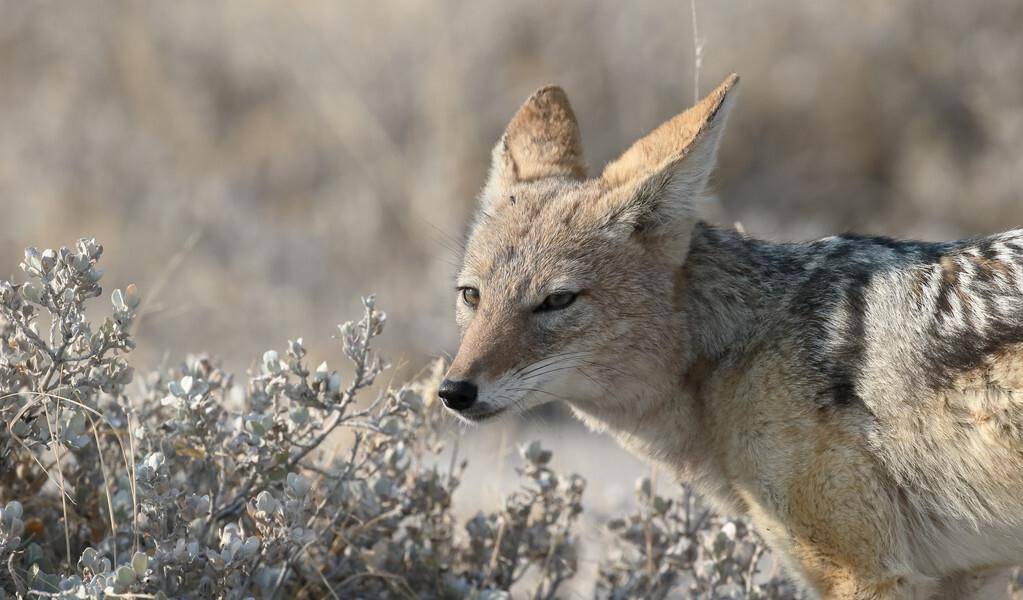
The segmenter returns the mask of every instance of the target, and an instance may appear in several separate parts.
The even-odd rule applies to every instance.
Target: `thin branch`
[[[66,485],[61,463],[61,443],[59,437],[59,413],[54,420],[54,428],[50,428],[51,436],[51,441],[54,446],[54,450],[56,457],[57,471],[60,475],[60,484],[66,548],[66,558],[69,569],[72,564],[71,558],[70,539],[70,524],[67,507],[67,498]],[[48,429],[50,427],[50,416],[47,404],[44,400],[43,407]]]
[[[90,422],[93,432],[100,464],[101,472],[103,479],[108,511],[110,520],[112,549],[113,559],[113,564],[119,564],[117,558],[117,529],[115,513],[112,502],[111,488],[103,454],[103,449],[100,440],[100,436],[94,419],[91,414],[85,413]]]
[[[699,102],[700,96],[700,91],[699,78],[703,55],[703,44],[699,37],[696,4],[696,0],[690,0],[693,36],[694,60],[693,79],[694,103]]]

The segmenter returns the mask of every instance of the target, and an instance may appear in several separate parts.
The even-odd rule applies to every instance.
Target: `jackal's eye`
[[[574,292],[557,292],[548,296],[541,304],[536,307],[535,312],[542,312],[560,310],[565,308],[572,304],[576,299],[578,294]]]
[[[477,308],[480,301],[480,294],[478,289],[470,287],[459,288],[461,299],[467,306],[473,309]]]

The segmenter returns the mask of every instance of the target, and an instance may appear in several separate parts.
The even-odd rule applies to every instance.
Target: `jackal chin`
[[[451,411],[461,422],[469,424],[479,424],[499,416],[507,413],[508,407],[495,407],[479,406],[481,407],[463,411]]]
[[[522,413],[545,402],[543,395],[540,390],[509,390],[504,385],[485,386],[481,387],[479,400],[470,407],[459,410],[451,410],[462,422],[476,424],[491,420],[502,415]]]
[[[580,392],[589,393],[587,384],[597,382],[592,376],[581,377],[577,372],[584,363],[576,361],[566,361],[562,355],[543,359],[512,369],[493,379],[465,377],[456,372],[449,371],[448,376],[442,383],[438,392],[446,407],[464,423],[481,423],[503,414],[522,413],[541,405],[557,400],[569,401]]]
[[[485,387],[479,401],[468,409],[452,412],[463,422],[476,424],[491,420],[500,416],[515,413],[521,413],[541,403],[529,398],[529,393],[522,393],[512,394],[505,391],[500,391],[496,394],[487,394]]]

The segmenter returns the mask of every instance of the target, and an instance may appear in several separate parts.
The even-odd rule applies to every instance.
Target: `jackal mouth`
[[[455,414],[461,418],[467,421],[475,423],[480,423],[490,419],[504,412],[507,407],[499,407],[493,408],[485,407],[475,408],[475,407]]]

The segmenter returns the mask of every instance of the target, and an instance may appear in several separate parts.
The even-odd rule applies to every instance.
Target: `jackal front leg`
[[[913,571],[906,530],[899,508],[897,490],[884,484],[887,479],[877,473],[875,463],[864,453],[851,445],[821,444],[821,452],[809,452],[812,458],[790,468],[782,494],[775,495],[775,503],[767,510],[762,505],[752,511],[753,520],[772,548],[783,557],[792,576],[819,597],[858,600],[925,598],[934,581]]]

